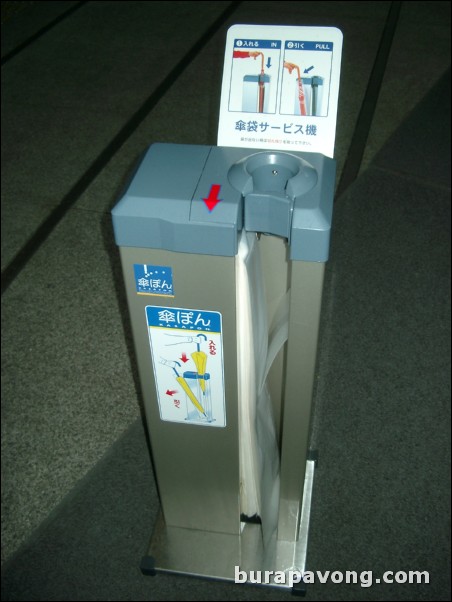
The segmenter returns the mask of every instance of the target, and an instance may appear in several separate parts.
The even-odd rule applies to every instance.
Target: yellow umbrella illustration
[[[197,370],[198,378],[202,392],[205,394],[206,388],[205,376],[206,372],[206,366],[208,357],[206,353],[200,350],[201,344],[200,337],[207,341],[207,336],[203,334],[199,334],[195,337],[191,336],[183,336],[173,335],[172,338],[180,339],[177,342],[168,344],[167,346],[178,345],[184,343],[196,343],[197,347],[197,351],[193,352],[191,356],[195,364]]]
[[[169,361],[161,358],[160,362],[164,365],[170,366],[173,370],[176,376],[176,380],[180,385],[186,394],[197,410],[203,414],[207,419],[207,415],[203,407],[198,400],[183,376],[180,376],[176,369],[176,365],[180,367],[180,363],[175,361]]]
[[[205,379],[207,359],[207,353],[200,351],[200,343],[198,340],[197,345],[197,351],[193,352],[191,356],[195,364],[199,376],[200,384],[203,394],[205,394],[206,384]],[[201,334],[197,337],[203,337],[207,342],[207,337]]]

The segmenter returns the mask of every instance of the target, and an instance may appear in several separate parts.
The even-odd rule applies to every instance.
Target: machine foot
[[[318,466],[319,457],[319,453],[318,450],[314,450],[310,449],[311,450],[308,450],[307,460],[309,461],[313,461],[314,463],[314,467],[317,468]]]
[[[301,581],[293,585],[291,592],[292,592],[292,595],[300,597],[304,597],[305,596],[307,591],[307,587],[303,580],[303,578]]]
[[[143,575],[150,576],[155,576],[156,574],[155,561],[154,557],[150,556],[143,556],[140,563],[140,568]]]

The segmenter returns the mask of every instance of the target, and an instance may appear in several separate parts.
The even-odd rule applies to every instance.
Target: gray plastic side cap
[[[328,261],[333,207],[336,162],[332,159],[322,156],[318,185],[306,195],[298,197],[295,201],[292,218],[290,245],[290,259],[314,262],[324,262]]]

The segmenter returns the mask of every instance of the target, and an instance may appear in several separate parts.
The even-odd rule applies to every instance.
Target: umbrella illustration
[[[185,393],[197,410],[207,418],[207,415],[203,407],[194,394],[184,377],[179,374],[176,367],[181,367],[180,363],[176,361],[170,361],[160,357],[160,363],[167,366],[171,367],[174,371],[177,383],[181,386]]]
[[[207,359],[207,354],[200,350],[200,342],[199,340],[196,342],[197,346],[197,351],[193,352],[191,355],[196,366],[200,381],[200,385],[204,395],[205,394],[206,386],[205,378]],[[198,337],[203,337],[205,341],[207,341],[207,337],[201,333]]]
[[[263,114],[264,110],[265,89],[264,85],[265,81],[264,62],[265,58],[263,53],[259,51],[253,51],[233,50],[233,58],[254,58],[255,61],[258,56],[262,57],[261,58],[261,69],[260,74],[258,77],[258,112]]]
[[[195,343],[197,346],[197,350],[191,354],[191,356],[195,364],[202,391],[205,394],[206,385],[205,380],[207,359],[207,354],[200,349],[201,345],[200,337],[207,341],[207,337],[203,334],[200,334],[195,337],[191,336],[170,335],[178,341],[174,343],[169,343],[167,346],[183,344],[184,343]]]
[[[298,96],[300,108],[300,114],[304,116],[307,115],[305,96],[302,79],[299,66],[293,63],[285,61],[284,64],[284,68],[287,68],[290,75],[295,68],[297,72]]]

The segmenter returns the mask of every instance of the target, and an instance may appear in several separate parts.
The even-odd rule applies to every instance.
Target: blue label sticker
[[[285,42],[285,49],[294,50],[317,51],[328,51],[332,52],[334,44],[330,41],[320,41],[316,42],[312,41],[301,41],[291,40]]]
[[[173,277],[172,268],[167,266],[161,266],[146,264],[134,264],[134,271],[136,288],[137,294],[172,297],[174,296]]]
[[[238,48],[249,49],[263,48],[268,49],[281,49],[281,40],[275,40],[241,39],[235,39],[234,45]]]
[[[148,326],[153,327],[210,332],[221,333],[221,314],[213,311],[209,311],[153,306],[147,306],[146,310]]]

